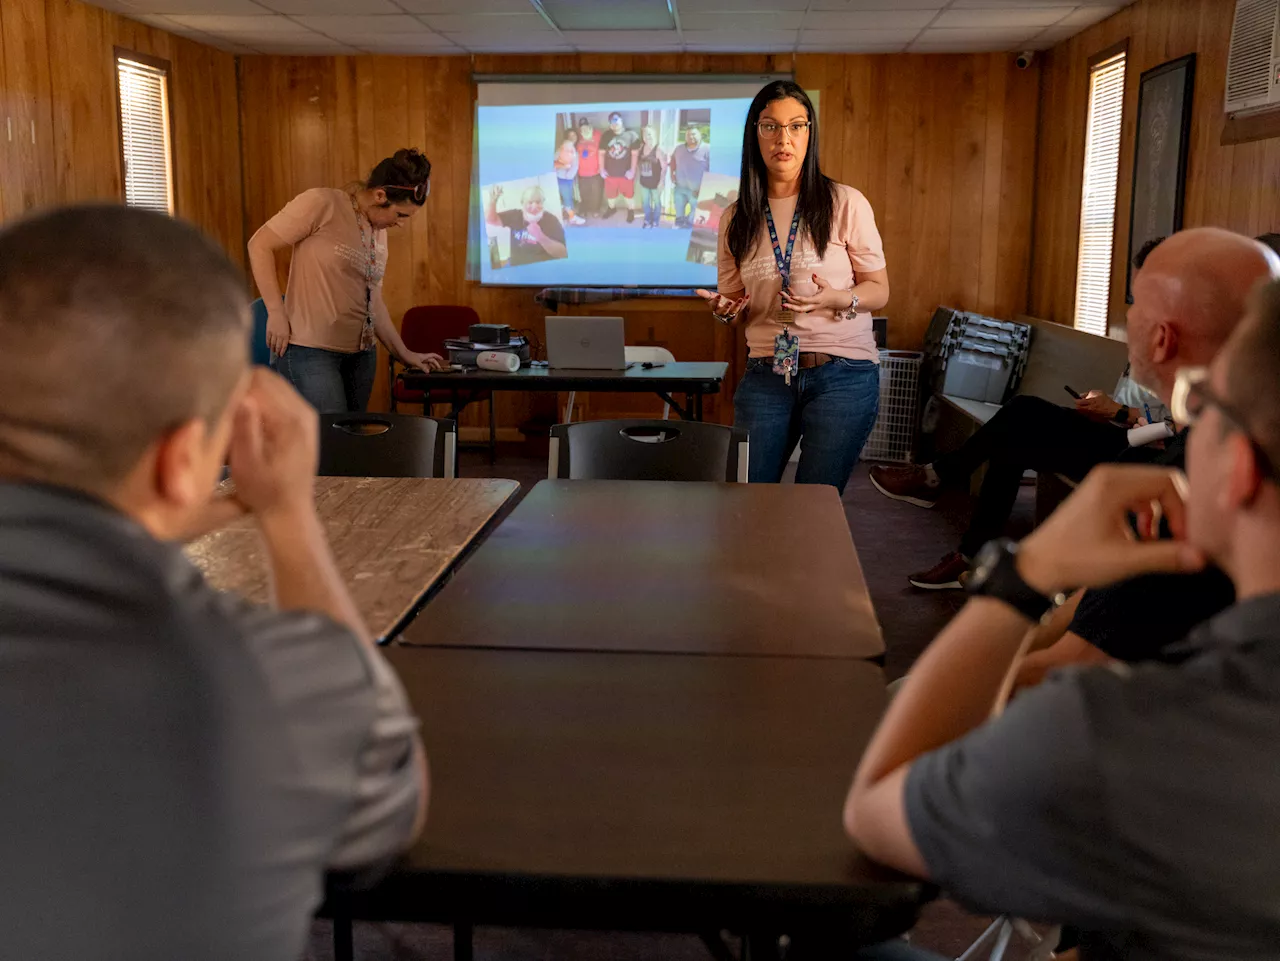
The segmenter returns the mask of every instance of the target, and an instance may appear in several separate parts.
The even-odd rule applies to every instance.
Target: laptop
[[[624,321],[621,317],[567,316],[551,316],[545,318],[548,363],[551,368],[568,369],[625,370],[628,366],[625,359]]]

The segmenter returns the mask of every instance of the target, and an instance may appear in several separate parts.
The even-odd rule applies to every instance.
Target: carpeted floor
[[[935,509],[926,510],[884,498],[868,482],[866,465],[859,465],[844,495],[845,510],[870,593],[883,629],[887,649],[886,674],[890,680],[901,676],[964,602],[959,592],[920,592],[907,585],[908,574],[931,566],[943,554],[955,548],[968,513],[968,497],[962,493],[946,494]],[[486,961],[709,961],[710,955],[696,936],[578,931],[478,928],[474,936],[475,958]],[[452,956],[451,930],[437,925],[356,924],[356,957],[362,961],[442,961]],[[952,958],[957,956],[983,931],[990,920],[969,915],[945,899],[929,906],[912,933],[912,942]],[[522,494],[546,476],[545,445],[500,445],[497,461],[491,466],[484,451],[464,449],[458,464],[462,476],[496,476],[520,481]],[[329,924],[315,922],[306,961],[330,961],[332,954]],[[1033,490],[1024,487],[1012,524],[1013,529],[1026,529],[1032,521]],[[1021,957],[1022,950],[1011,948],[1010,959]]]

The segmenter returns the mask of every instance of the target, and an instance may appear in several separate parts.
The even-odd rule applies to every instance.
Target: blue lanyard
[[[780,243],[770,209],[766,203],[765,213],[767,225],[778,270],[782,280],[782,286],[784,290],[789,289],[789,274],[792,255],[800,221],[800,213],[798,204],[792,221],[784,254]]]

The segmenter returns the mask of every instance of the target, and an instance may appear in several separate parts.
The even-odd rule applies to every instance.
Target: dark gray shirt
[[[1082,929],[1081,952],[1084,959],[1125,958],[1131,961],[1258,961],[1276,958],[1280,943],[1280,760],[1280,593],[1240,602],[1197,628],[1180,648],[1180,662],[1167,650],[1165,663],[1063,670],[1011,703],[1000,719],[915,762],[907,780],[906,803],[911,833],[936,881],[975,910],[1071,924]]]
[[[323,616],[265,610],[211,590],[177,546],[157,542],[132,520],[85,496],[52,488],[0,483],[0,862],[6,879],[0,909],[4,957],[92,961],[297,961],[311,914],[320,901],[324,870],[364,866],[392,855],[408,841],[422,788],[422,772],[413,752],[417,725],[393,672],[375,651]]]

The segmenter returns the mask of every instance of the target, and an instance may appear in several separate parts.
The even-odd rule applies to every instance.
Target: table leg
[[[454,961],[473,961],[473,939],[474,929],[472,923],[459,921],[453,925],[453,951]]]
[[[694,397],[695,415],[694,419],[700,422],[704,419],[703,410],[703,396],[702,392],[698,392]]]

